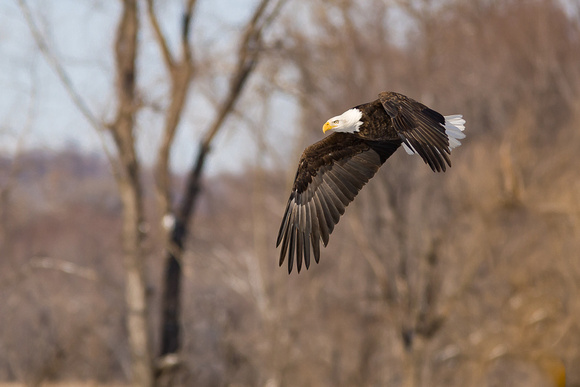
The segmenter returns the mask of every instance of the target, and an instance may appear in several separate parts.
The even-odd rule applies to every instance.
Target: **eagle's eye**
[[[338,124],[339,122],[339,120],[335,120],[334,119],[333,124]]]

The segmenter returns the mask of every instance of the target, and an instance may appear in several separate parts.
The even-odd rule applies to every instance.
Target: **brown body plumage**
[[[312,252],[317,263],[320,256],[320,239],[326,247],[330,235],[346,207],[385,161],[403,143],[408,153],[418,153],[434,171],[446,171],[446,165],[451,165],[449,155],[452,148],[459,145],[458,138],[463,138],[463,121],[459,115],[446,117],[418,102],[397,93],[383,91],[375,101],[357,106],[338,116],[331,119],[324,125],[324,131],[332,130],[336,132],[307,148],[302,154],[291,193],[277,238],[277,246],[282,245],[279,262],[280,266],[288,255],[288,269],[290,273],[295,259],[299,272],[303,261],[308,269]]]

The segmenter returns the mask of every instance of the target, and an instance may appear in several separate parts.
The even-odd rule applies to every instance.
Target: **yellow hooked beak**
[[[333,129],[338,125],[334,124],[333,124],[329,121],[328,121],[324,124],[323,129],[324,134],[326,131]]]

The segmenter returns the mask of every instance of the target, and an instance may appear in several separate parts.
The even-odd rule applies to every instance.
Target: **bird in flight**
[[[402,145],[408,154],[418,154],[434,172],[444,172],[451,163],[449,156],[452,149],[460,145],[459,139],[463,139],[465,121],[460,114],[445,116],[410,98],[396,92],[381,92],[377,100],[357,106],[328,120],[323,127],[323,132],[333,132],[329,136],[305,149],[300,159],[296,175],[277,238],[277,247],[281,245],[279,265],[288,257],[288,272],[291,272],[295,261],[299,273],[303,262],[308,270],[312,254],[316,262],[320,260],[320,241],[327,247],[330,235],[348,205],[384,162]]]

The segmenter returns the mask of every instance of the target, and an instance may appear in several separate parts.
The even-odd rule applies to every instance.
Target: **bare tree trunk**
[[[152,364],[151,360],[147,306],[145,270],[142,247],[143,235],[141,231],[143,220],[142,189],[140,179],[140,170],[135,149],[134,126],[136,99],[135,95],[136,75],[135,61],[137,52],[138,13],[136,0],[124,0],[123,11],[117,32],[115,51],[117,78],[117,86],[118,108],[115,121],[110,128],[119,153],[121,173],[117,177],[122,205],[122,230],[123,250],[126,278],[127,328],[129,336],[129,343],[132,361],[132,381],[135,386],[149,387],[153,385]]]
[[[160,354],[161,359],[160,366],[175,365],[180,362],[166,362],[166,355],[178,353],[181,342],[179,321],[181,307],[180,286],[182,273],[181,262],[185,242],[200,190],[206,158],[211,150],[211,143],[226,119],[232,111],[244,88],[249,76],[255,68],[262,49],[262,30],[271,23],[284,1],[278,1],[269,13],[267,9],[272,0],[262,0],[256,9],[252,18],[246,28],[239,48],[237,65],[230,82],[227,96],[218,108],[217,114],[213,122],[201,140],[197,157],[189,173],[182,204],[175,217],[175,222],[169,237],[166,262],[162,303],[162,340]],[[168,166],[165,160],[169,152],[161,152],[157,173],[159,180],[166,188],[160,190],[169,204],[168,175]],[[169,147],[173,138],[173,133],[166,132],[164,147]],[[187,27],[191,11],[185,19],[183,45],[186,45]],[[174,97],[183,105],[185,95],[177,93]],[[178,72],[173,74],[173,84],[179,84]],[[166,374],[163,383],[170,383],[172,376]],[[158,376],[170,371],[160,367]],[[184,49],[185,58],[191,58],[191,53]],[[194,2],[187,3],[192,7]],[[164,53],[169,52],[164,48]],[[165,62],[171,63],[170,59]],[[170,57],[165,53],[166,58]]]
[[[181,346],[180,323],[181,299],[181,279],[182,275],[181,264],[181,258],[188,229],[189,221],[192,217],[195,203],[200,189],[200,180],[206,157],[209,151],[209,147],[201,147],[194,167],[190,172],[186,186],[187,194],[183,201],[170,237],[170,248],[167,256],[164,277],[162,303],[162,314],[160,360],[159,367],[157,371],[157,378],[164,376],[164,379],[159,383],[170,385],[172,380],[171,367],[179,365],[179,362],[169,362],[165,357],[178,352]]]
[[[155,176],[158,202],[164,216],[172,216],[171,187],[171,176],[169,166],[169,155],[187,98],[191,81],[194,75],[194,65],[189,40],[191,22],[196,0],[187,0],[182,19],[180,58],[174,57],[167,41],[161,30],[154,8],[154,0],[147,0],[147,13],[171,81],[169,106],[166,112],[162,139],[158,152],[155,170]],[[183,232],[183,216],[178,216],[176,223],[167,238],[167,248],[168,254],[166,259],[161,306],[161,340],[159,357],[156,370],[156,383],[160,385],[172,385],[174,375],[171,371],[179,364],[179,359],[169,356],[178,352],[181,340],[179,323],[180,305],[181,268],[180,264],[183,238],[178,236]]]
[[[135,189],[135,182],[121,182],[120,187],[120,193],[123,206],[123,226],[122,230],[124,261],[125,265],[126,281],[127,325],[132,362],[132,377],[134,386],[152,386],[152,368],[149,338],[149,330],[147,314],[147,307],[146,284],[142,248],[142,234],[139,229],[142,219],[141,197],[139,189]]]

